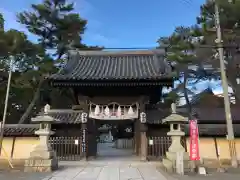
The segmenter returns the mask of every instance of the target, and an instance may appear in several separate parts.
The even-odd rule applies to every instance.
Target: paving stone
[[[92,179],[96,180],[98,177],[100,173],[102,168],[100,167],[87,167],[82,170],[80,171],[79,172],[73,179],[76,180],[84,179],[89,180],[87,179]]]
[[[120,180],[119,175],[119,168],[109,167],[104,167],[100,173],[97,180]]]
[[[61,168],[57,171],[50,174],[33,174],[31,175],[27,173],[22,174],[20,173],[14,173],[14,175],[7,175],[3,176],[0,172],[0,180],[14,180],[18,179],[27,180],[156,180],[165,180],[161,173],[156,170],[154,163],[148,162],[140,162],[136,156],[132,156],[132,152],[124,150],[119,149],[109,148],[103,146],[103,151],[100,150],[100,158],[91,161],[61,162],[59,164]],[[109,156],[105,159],[104,156]]]
[[[156,168],[157,167],[151,166],[147,167],[140,167],[138,168],[140,173],[144,180],[167,180],[166,177],[163,176]]]
[[[120,168],[120,179],[123,180],[133,179],[137,179],[141,178],[141,174],[140,174],[138,169],[133,167],[129,167],[127,168]]]

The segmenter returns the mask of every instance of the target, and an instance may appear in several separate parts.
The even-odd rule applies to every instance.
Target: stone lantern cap
[[[32,123],[33,122],[37,122],[44,123],[44,122],[50,124],[55,121],[57,120],[47,114],[51,111],[50,106],[49,104],[48,104],[44,106],[44,114],[38,116],[34,118],[31,118]]]
[[[52,122],[55,121],[53,117],[46,115],[40,115],[42,116],[38,116],[36,117],[31,119],[32,122],[42,122],[45,123],[43,122],[50,123]]]
[[[175,123],[179,124],[183,124],[188,122],[188,118],[185,117],[178,114],[177,115],[176,108],[176,104],[174,103],[173,102],[171,106],[172,112],[172,114],[163,119],[162,120],[163,125],[164,123],[173,124],[177,124]]]

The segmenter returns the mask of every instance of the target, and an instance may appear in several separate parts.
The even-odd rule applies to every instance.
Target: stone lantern
[[[188,118],[182,116],[177,114],[176,109],[176,105],[174,102],[171,106],[172,112],[169,116],[162,120],[162,123],[166,123],[170,125],[170,131],[166,134],[169,136],[170,136],[172,141],[171,144],[166,153],[166,158],[162,160],[164,165],[168,170],[172,170],[176,168],[177,168],[176,165],[177,155],[180,153],[184,154],[183,155],[183,160],[188,160],[189,158],[189,156],[187,152],[185,152],[185,148],[184,148],[181,143],[181,139],[184,135],[185,137],[185,132],[182,131],[181,128],[182,125],[187,123],[188,122]]]
[[[52,171],[58,168],[58,162],[56,156],[56,154],[51,147],[48,141],[50,136],[54,134],[54,133],[51,129],[51,125],[54,121],[54,117],[48,116],[49,109],[50,111],[50,106],[47,104],[44,108],[44,114],[36,117],[37,118],[32,118],[32,122],[38,122],[40,125],[39,130],[35,131],[35,134],[39,136],[39,143],[30,154],[30,158],[25,161],[25,171],[42,172],[47,172]]]

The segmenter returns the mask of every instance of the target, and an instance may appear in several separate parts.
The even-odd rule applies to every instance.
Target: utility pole
[[[224,101],[225,112],[227,128],[227,138],[229,145],[229,149],[231,158],[231,162],[233,167],[237,167],[238,165],[236,153],[235,141],[234,136],[234,131],[232,121],[231,111],[229,95],[228,94],[228,86],[226,74],[225,70],[224,57],[224,53],[222,35],[220,21],[220,17],[219,8],[217,3],[216,0],[215,0],[214,4],[215,12],[215,25],[217,32],[217,37],[216,41],[218,48],[219,57],[220,63],[220,68],[222,85],[223,89]]]
[[[8,103],[9,95],[11,80],[12,72],[13,58],[14,57],[10,56],[9,72],[8,76],[8,80],[6,93],[5,102],[3,117],[3,118],[0,129],[0,153],[1,155],[2,147],[3,139],[5,122],[6,122],[7,113]]]

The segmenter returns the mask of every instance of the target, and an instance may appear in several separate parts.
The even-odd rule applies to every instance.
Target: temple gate
[[[108,124],[111,128],[107,132],[111,138],[115,143],[114,145],[120,147],[121,141],[117,141],[120,137],[127,136],[121,139],[128,139],[131,147],[135,154],[139,156],[141,160],[146,160],[148,151],[148,136],[149,132],[148,127],[149,120],[151,119],[151,111],[159,111],[153,108],[161,100],[162,90],[163,87],[170,87],[174,84],[171,75],[172,70],[169,64],[164,60],[165,50],[154,50],[150,51],[108,51],[69,51],[68,61],[64,68],[58,73],[53,75],[48,78],[49,83],[54,87],[65,88],[71,88],[75,96],[75,102],[69,111],[68,119],[75,114],[71,121],[78,122],[78,126],[70,123],[63,128],[68,129],[78,129],[81,137],[81,146],[82,156],[87,159],[97,156],[98,148],[97,144],[103,139],[101,135],[103,130],[102,126]],[[63,117],[56,116],[56,113],[52,115],[57,119],[61,119]],[[154,119],[161,119],[161,116],[155,116]]]

